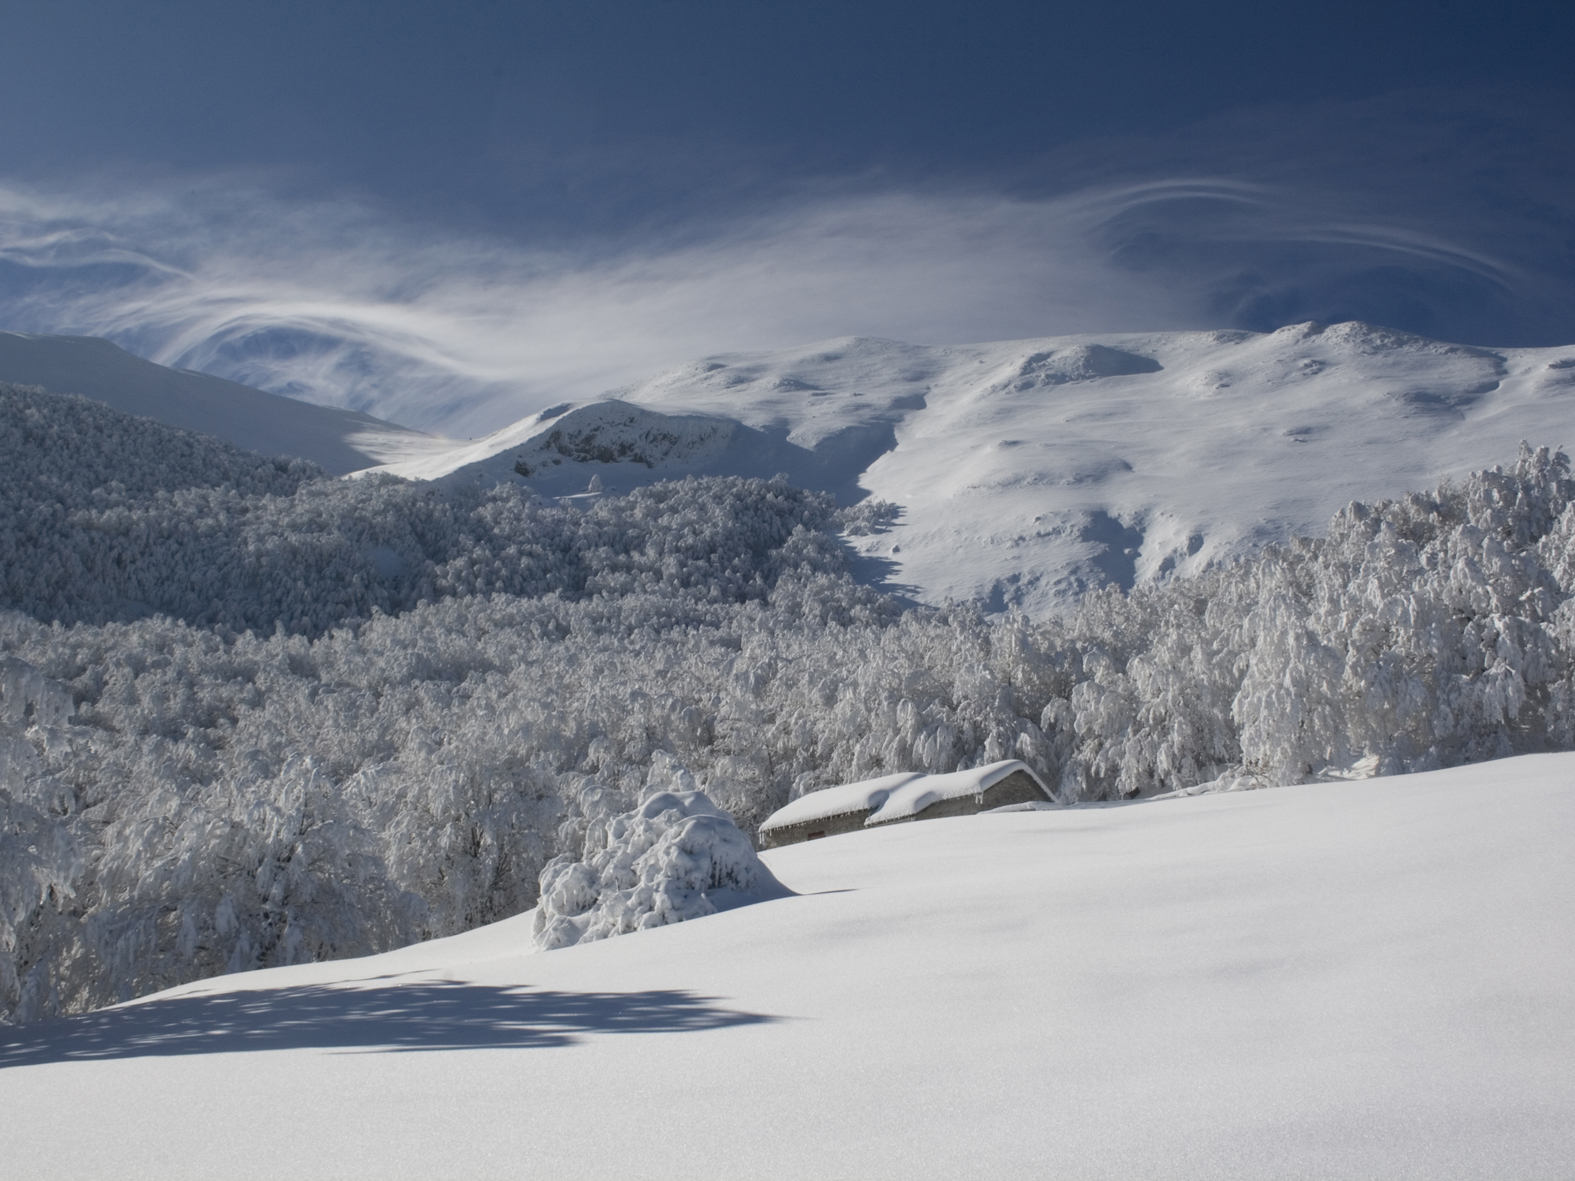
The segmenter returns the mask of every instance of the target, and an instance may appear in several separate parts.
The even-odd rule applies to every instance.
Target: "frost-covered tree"
[[[1525,447],[1514,467],[1475,473],[1465,483],[1370,506],[1354,503],[1335,517],[1324,539],[1300,539],[1200,577],[1126,595],[1094,595],[1074,622],[1068,639],[1083,674],[1067,699],[1050,707],[1079,737],[1062,777],[1078,792],[1096,798],[1181,787],[1225,771],[1279,784],[1363,765],[1394,773],[1567,745],[1572,651],[1564,635],[1575,522],[1568,457]]]
[[[581,859],[561,853],[544,867],[532,939],[539,949],[550,950],[692,919],[756,902],[785,897],[791,894],[761,861],[747,836],[702,791],[651,791],[633,811],[590,825]]]

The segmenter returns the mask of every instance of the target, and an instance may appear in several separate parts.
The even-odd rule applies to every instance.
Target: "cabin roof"
[[[978,794],[1018,771],[1026,773],[1049,799],[1049,793],[1042,782],[1026,764],[1018,760],[1004,760],[986,766],[947,774],[918,776],[892,790],[865,822],[868,827],[913,816],[937,802]]]
[[[925,776],[914,772],[905,772],[859,782],[831,787],[808,793],[773,813],[760,827],[763,831],[860,811],[867,811],[880,806],[895,788]]]
[[[908,772],[828,788],[806,794],[771,815],[761,826],[761,833],[785,827],[860,811],[868,811],[867,827],[913,816],[936,802],[979,793],[1019,770],[1028,774],[1049,799],[1049,792],[1036,774],[1021,760],[1004,760],[981,767],[939,775],[926,775]]]

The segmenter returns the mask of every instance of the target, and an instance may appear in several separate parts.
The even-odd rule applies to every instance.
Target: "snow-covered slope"
[[[1144,803],[974,816],[852,834],[766,853],[772,872],[800,895],[570,949],[528,955],[532,915],[381,956],[211,979],[112,1010],[0,1034],[0,1095],[7,1169],[17,1177],[780,1177],[1210,1178],[1550,1178],[1567,1176],[1575,1144],[1575,945],[1568,936],[1575,895],[1575,755],[1540,755],[1413,776]]]
[[[852,337],[775,353],[717,355],[616,392],[619,402],[557,409],[462,450],[393,468],[402,475],[511,478],[522,459],[546,492],[583,491],[593,472],[610,492],[687,471],[770,475],[782,470],[800,484],[835,491],[845,502],[867,493],[903,508],[897,526],[854,539],[876,569],[930,601],[951,597],[1037,613],[1063,605],[1091,584],[1132,582],[1199,567],[1293,534],[1317,531],[1349,500],[1385,497],[1514,458],[1518,442],[1575,443],[1575,349],[1491,350],[1445,344],[1358,323],[1292,326],[1270,334],[1203,332],[1068,337],[942,348]],[[544,469],[529,457],[548,453],[553,430],[605,431],[604,419],[635,414],[628,404],[681,419],[640,418],[637,434],[683,436],[710,415],[710,447],[645,466],[630,455],[580,462],[554,451]]]
[[[688,475],[770,477],[781,474],[796,486],[834,492],[846,505],[867,495],[858,487],[859,474],[894,444],[891,422],[854,423],[806,444],[788,438],[788,430],[779,424],[752,427],[725,413],[662,410],[613,397],[591,403],[561,403],[482,439],[374,469],[413,479],[493,482],[525,479],[536,492],[557,497],[585,494],[594,476],[601,491],[611,494]]]
[[[333,474],[342,474],[376,464],[452,448],[455,444],[356,412],[309,404],[194,371],[168,368],[142,359],[101,338],[39,335],[0,332],[0,381],[43,387],[51,392],[79,394],[106,403],[120,411],[211,436],[266,455],[289,455],[311,460]]]

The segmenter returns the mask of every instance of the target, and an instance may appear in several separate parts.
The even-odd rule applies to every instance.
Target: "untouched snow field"
[[[1526,757],[1406,777],[900,824],[769,852],[764,859],[796,896],[566,950],[528,955],[532,914],[382,956],[209,980],[88,1016],[0,1033],[5,1174],[18,1177],[612,1177],[1519,1178],[1575,1175],[1575,754]]]
[[[991,610],[1022,609],[1035,616],[1066,606],[1090,585],[1144,581],[1256,550],[1266,542],[1319,532],[1347,502],[1395,496],[1513,458],[1520,440],[1553,446],[1575,442],[1575,348],[1496,350],[1452,345],[1355,322],[1291,325],[1273,333],[1183,332],[1064,337],[943,348],[851,337],[772,353],[716,355],[611,394],[617,401],[561,406],[450,452],[394,464],[386,470],[420,478],[512,479],[521,460],[545,494],[583,493],[593,470],[608,493],[685,474],[788,475],[792,484],[835,492],[844,505],[867,493],[902,508],[897,525],[852,539],[869,561],[865,574],[886,577],[923,601],[980,600]],[[610,443],[609,462],[573,462]]]

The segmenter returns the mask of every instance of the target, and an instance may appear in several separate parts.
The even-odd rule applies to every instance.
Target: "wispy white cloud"
[[[353,203],[294,202],[234,178],[129,190],[0,187],[0,310],[12,329],[106,335],[148,357],[455,435],[477,434],[556,400],[588,397],[705,353],[781,347],[850,333],[940,343],[1049,334],[1206,326],[1220,317],[1211,296],[1220,268],[1197,264],[1209,241],[1329,243],[1471,271],[1490,283],[1512,283],[1515,276],[1485,255],[1406,228],[1367,222],[1260,185],[1204,177],[1095,187],[1047,199],[1017,199],[982,191],[854,191],[801,193],[779,206],[620,250],[548,251],[412,226]],[[1129,245],[1174,210],[1211,210],[1210,228],[1192,236],[1192,273],[1133,263]]]

